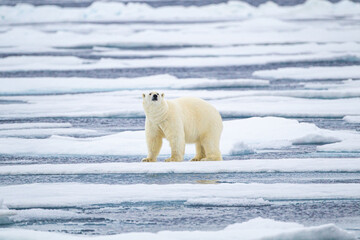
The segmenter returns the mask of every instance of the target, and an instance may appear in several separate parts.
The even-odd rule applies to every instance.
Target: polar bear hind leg
[[[213,139],[205,138],[202,142],[202,146],[204,147],[205,153],[205,158],[203,158],[199,161],[221,161],[223,160],[219,149],[219,145],[220,135],[217,139]]]

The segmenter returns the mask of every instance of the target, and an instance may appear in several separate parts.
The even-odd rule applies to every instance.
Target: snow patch
[[[310,134],[303,137],[301,137],[292,141],[292,144],[297,145],[317,144],[316,145],[326,144],[338,142],[341,142],[341,139],[335,137],[329,136],[320,135],[316,134]]]
[[[255,153],[255,151],[247,145],[246,144],[242,142],[237,142],[239,143],[236,143],[233,147],[230,152],[230,155],[244,155],[251,154]]]

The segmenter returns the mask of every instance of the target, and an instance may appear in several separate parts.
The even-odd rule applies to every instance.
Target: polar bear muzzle
[[[158,99],[159,94],[157,93],[155,94],[153,94],[152,99],[152,101],[157,101]]]

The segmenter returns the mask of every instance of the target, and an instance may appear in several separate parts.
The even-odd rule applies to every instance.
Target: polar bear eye
[[[150,97],[152,94],[153,93],[149,93]]]

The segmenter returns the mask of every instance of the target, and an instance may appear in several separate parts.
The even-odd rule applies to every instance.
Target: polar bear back
[[[218,111],[211,105],[205,101],[199,98],[191,97],[182,97],[176,99],[167,101],[169,108],[170,115],[182,120],[183,126],[184,126],[185,138],[186,143],[195,143],[200,139],[204,137],[220,137],[223,127],[222,123],[222,119]]]

